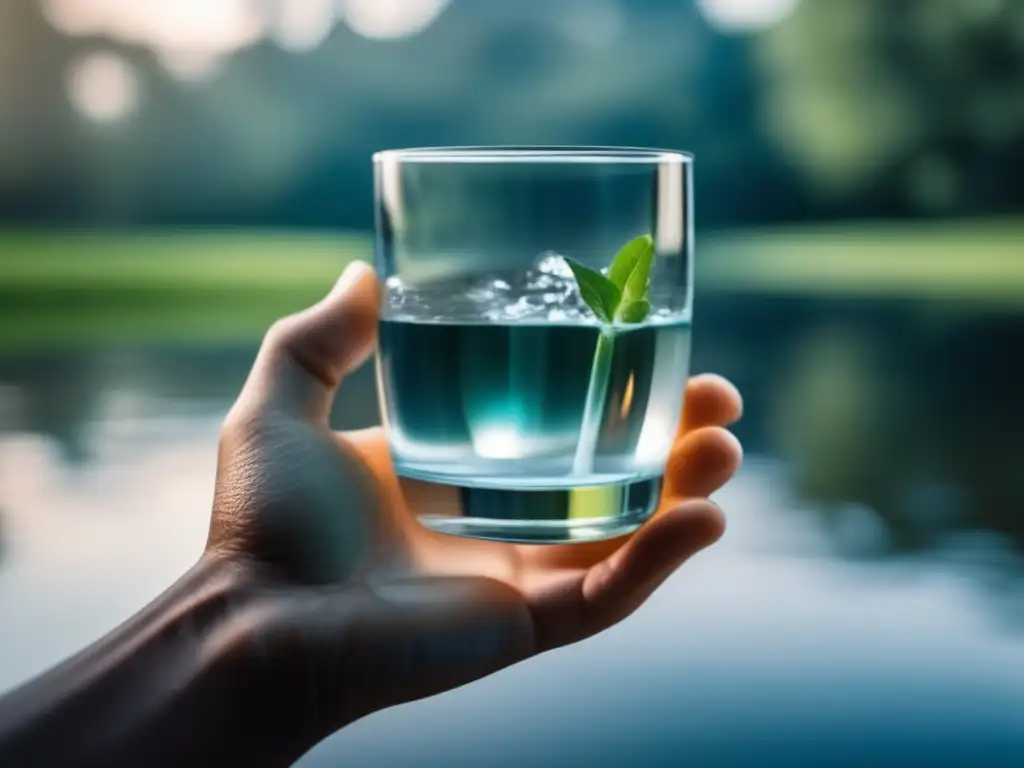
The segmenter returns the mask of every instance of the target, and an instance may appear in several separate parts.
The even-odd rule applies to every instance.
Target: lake
[[[737,480],[716,497],[731,521],[724,541],[686,565],[634,618],[597,638],[535,659],[461,690],[366,718],[316,748],[301,765],[466,766],[864,764],[1024,765],[1024,312],[942,300],[879,299],[734,291],[697,297],[694,331],[694,369],[726,374],[744,391],[747,412],[736,430],[747,450]],[[15,685],[111,628],[170,584],[200,554],[208,521],[218,426],[248,370],[258,338],[196,346],[170,343],[51,344],[0,353],[0,690]],[[339,426],[365,426],[377,420],[373,374],[366,366],[345,383],[334,418]]]

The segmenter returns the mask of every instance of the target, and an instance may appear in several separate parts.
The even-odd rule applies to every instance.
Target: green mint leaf
[[[627,289],[627,285],[632,281],[640,283],[642,293],[642,286],[646,284],[653,261],[654,251],[654,242],[652,237],[645,234],[631,240],[621,247],[612,262],[608,272],[608,278],[624,295]]]
[[[651,307],[650,303],[646,299],[642,299],[626,304],[619,309],[618,314],[619,319],[626,323],[641,323],[647,316]]]
[[[650,282],[650,272],[653,265],[654,251],[653,246],[641,253],[633,270],[622,289],[623,302],[631,302],[641,300],[649,290]]]
[[[618,308],[621,298],[621,290],[606,277],[599,272],[569,258],[562,257],[571,269],[576,280],[582,298],[598,318],[607,323],[612,321]]]

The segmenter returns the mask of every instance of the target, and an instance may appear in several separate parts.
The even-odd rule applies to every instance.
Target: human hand
[[[719,539],[724,529],[723,515],[707,498],[733,475],[741,461],[741,445],[724,427],[739,417],[742,403],[734,387],[716,376],[695,376],[686,386],[684,414],[668,464],[661,501],[655,516],[634,535],[591,544],[519,545],[457,538],[428,531],[415,521],[415,511],[458,503],[450,488],[396,478],[381,428],[336,434],[328,425],[330,408],[342,377],[365,359],[374,345],[379,287],[371,269],[357,262],[348,269],[330,295],[313,307],[277,323],[267,335],[249,377],[223,428],[212,521],[205,558],[229,564],[245,573],[248,598],[235,638],[247,659],[247,671],[301,733],[302,751],[339,727],[369,712],[459,686],[540,652],[582,640],[626,618],[687,558]]]

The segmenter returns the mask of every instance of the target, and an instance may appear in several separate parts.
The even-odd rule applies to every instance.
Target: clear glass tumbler
[[[420,523],[436,531],[478,538],[520,542],[592,541],[632,532],[654,512],[676,427],[689,366],[693,283],[692,236],[692,157],[679,151],[594,147],[464,147],[391,150],[375,154],[376,265],[384,281],[377,364],[380,400],[395,468],[400,476],[454,487],[452,504],[420,514]]]

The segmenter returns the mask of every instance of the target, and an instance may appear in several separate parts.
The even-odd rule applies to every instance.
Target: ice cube
[[[407,288],[400,278],[396,275],[392,275],[386,279],[384,284],[386,291],[385,295],[387,307],[390,311],[399,311],[406,307],[408,297],[407,292]]]
[[[503,304],[507,303],[507,296],[512,287],[508,282],[499,278],[482,280],[470,287],[465,293],[465,297],[475,304],[479,310],[480,305],[490,305],[496,302]]]
[[[483,285],[481,286],[475,286],[469,289],[466,293],[466,298],[475,303],[487,303],[493,300],[496,295],[493,289],[487,286]]]
[[[546,275],[550,275],[570,280],[574,277],[571,269],[563,257],[559,254],[553,251],[545,251],[538,256],[533,266],[534,271]]]

